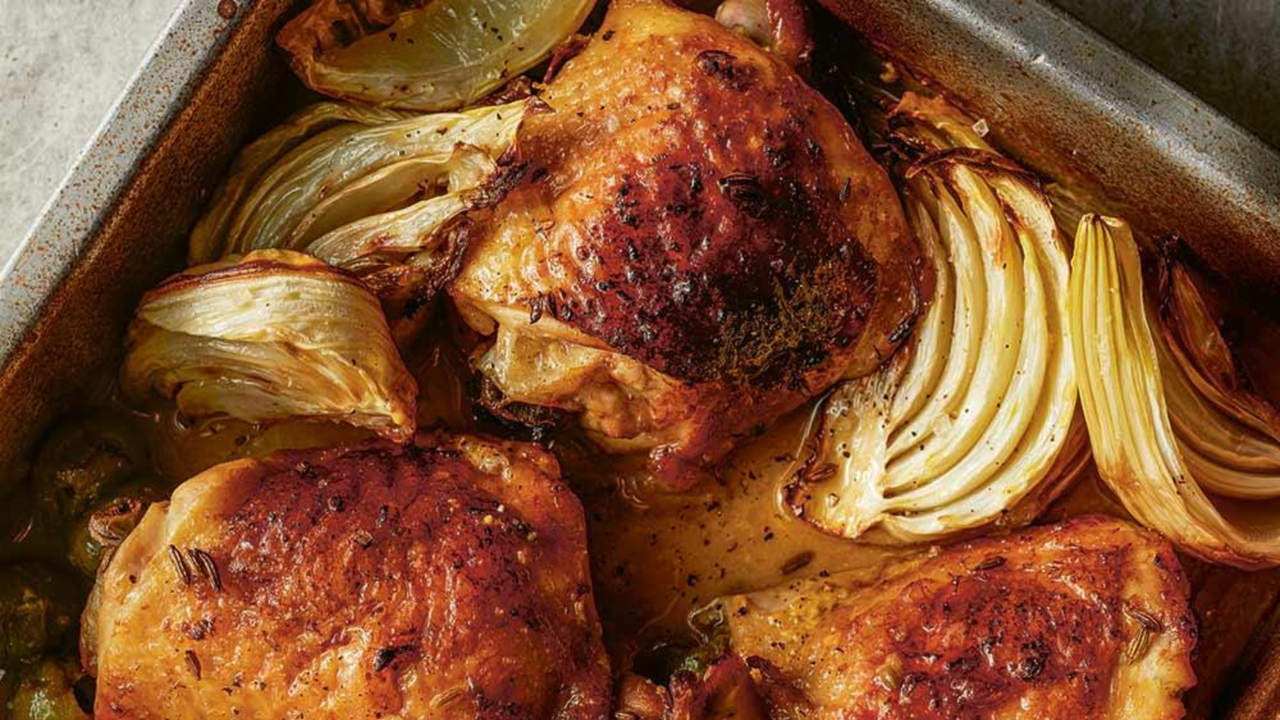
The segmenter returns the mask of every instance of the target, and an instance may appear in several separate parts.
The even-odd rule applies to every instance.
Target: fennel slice
[[[1172,361],[1165,336],[1152,327],[1157,321],[1144,295],[1138,249],[1128,225],[1119,220],[1086,214],[1077,232],[1069,295],[1072,351],[1080,372],[1081,400],[1100,476],[1137,520],[1169,537],[1184,550],[1209,561],[1250,569],[1280,565],[1280,509],[1267,499],[1237,500],[1206,492],[1239,482],[1209,454],[1202,454],[1180,441],[1175,427],[1213,421],[1209,416],[1172,418],[1172,414],[1195,406],[1167,400],[1166,392],[1191,386],[1182,368]]]
[[[293,68],[306,85],[323,94],[387,106],[424,111],[449,110],[467,106],[537,64],[576,32],[595,5],[595,0],[401,0],[388,4],[403,11],[389,18],[372,17],[373,11],[336,0],[317,0],[311,7],[285,26],[276,40],[290,55]]]

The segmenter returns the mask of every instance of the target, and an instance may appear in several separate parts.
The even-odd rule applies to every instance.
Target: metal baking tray
[[[73,403],[92,374],[118,361],[124,327],[141,293],[181,265],[188,231],[240,144],[282,116],[300,92],[273,43],[273,34],[298,3],[286,0],[187,0],[176,13],[114,110],[0,276],[0,395],[7,410],[0,415],[0,487],[20,474],[31,446],[56,415]],[[888,54],[937,84],[1000,131],[997,141],[1047,177],[1062,180],[1151,233],[1179,232],[1206,265],[1269,307],[1280,307],[1280,153],[1042,0],[821,0],[827,8]],[[1193,571],[1203,635],[1197,664],[1210,669],[1188,697],[1189,716],[1247,720],[1280,717],[1279,571],[1252,573],[1206,567]]]

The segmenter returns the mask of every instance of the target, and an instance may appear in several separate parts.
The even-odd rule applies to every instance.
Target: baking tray
[[[125,325],[141,293],[181,265],[187,233],[240,144],[283,114],[298,91],[271,39],[296,4],[290,0],[187,0],[177,12],[112,113],[0,276],[0,395],[6,406],[0,417],[0,487],[21,474],[32,444],[58,413],[71,406],[95,373],[117,362]],[[1280,154],[1133,58],[1040,0],[823,0],[823,4],[878,46],[944,88],[1002,132],[996,141],[1048,177],[1063,180],[1153,233],[1179,232],[1206,265],[1273,308],[1280,299]],[[1249,573],[1205,566],[1191,568],[1199,591],[1195,600],[1203,634],[1198,665],[1213,667],[1187,699],[1190,717],[1280,718],[1280,637],[1275,632],[1280,571]]]

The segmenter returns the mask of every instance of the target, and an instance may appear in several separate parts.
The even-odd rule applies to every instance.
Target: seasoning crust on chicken
[[[732,645],[753,666],[774,717],[852,718],[1115,719],[1169,719],[1183,717],[1182,693],[1196,683],[1189,660],[1196,640],[1196,625],[1188,604],[1188,582],[1168,542],[1151,532],[1112,518],[1090,516],[1053,526],[1029,529],[1006,537],[974,541],[906,564],[879,581],[827,579],[799,581],[784,589],[733,598],[727,607]]]
[[[341,449],[285,453],[217,466],[182,485],[167,504],[154,505],[102,574],[89,609],[82,646],[86,667],[97,675],[96,718],[438,718],[603,719],[608,711],[609,673],[590,587],[582,509],[560,480],[554,458],[532,446],[474,439],[420,436],[416,445],[401,447],[382,442]]]
[[[921,301],[917,287],[918,253],[887,175],[864,150],[841,114],[779,59],[710,18],[677,9],[663,0],[616,0],[590,44],[564,63],[542,96],[553,112],[528,119],[520,140],[528,174],[498,207],[492,226],[476,238],[450,292],[465,323],[486,338],[474,361],[506,405],[533,405],[576,413],[589,434],[610,453],[648,453],[659,476],[675,487],[692,482],[685,470],[708,466],[748,435],[847,375],[865,373],[879,364],[907,334]]]

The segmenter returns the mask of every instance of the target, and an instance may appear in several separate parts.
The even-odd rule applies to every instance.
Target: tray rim
[[[235,29],[256,6],[250,1],[181,0],[122,90],[0,270],[0,371],[7,367],[35,327],[48,300],[86,252],[132,182],[142,164],[188,102],[210,64],[217,58]]]

